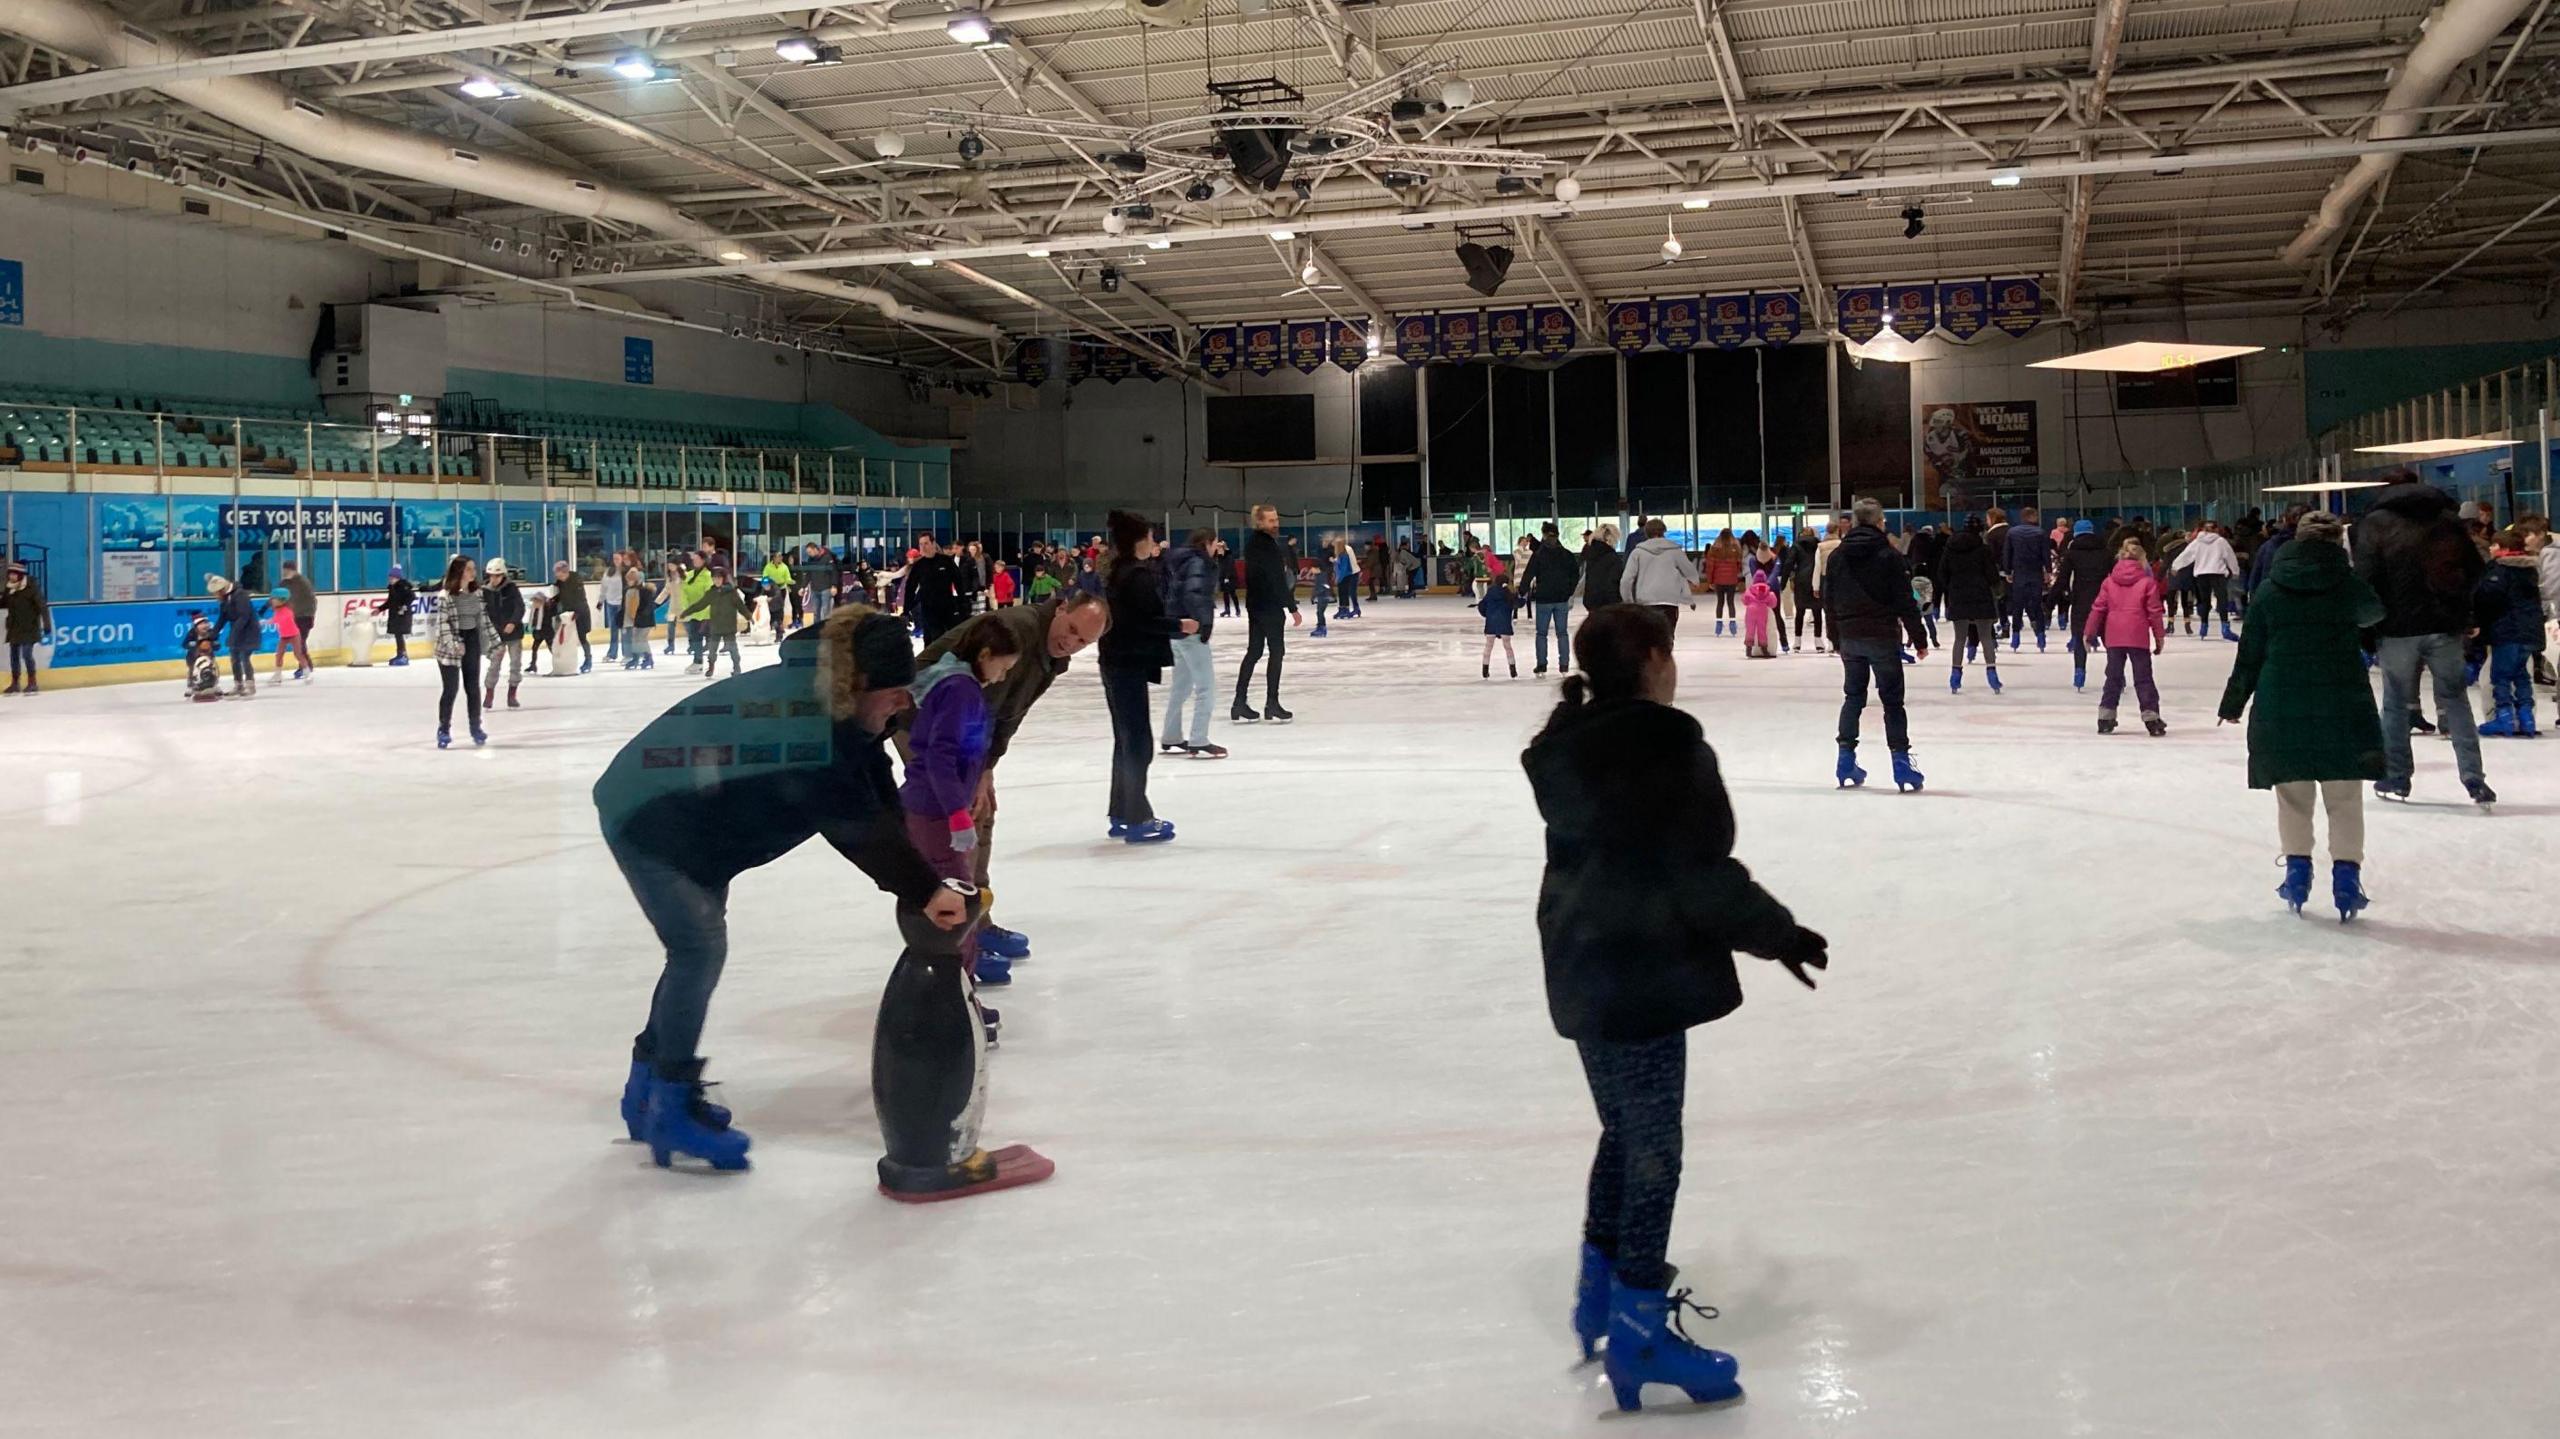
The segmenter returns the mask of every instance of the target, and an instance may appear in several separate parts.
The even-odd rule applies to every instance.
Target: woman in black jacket
[[[1977,643],[1983,655],[1986,677],[1994,694],[2002,689],[1998,675],[1996,626],[2001,588],[1997,562],[1986,542],[1982,519],[1976,515],[1947,540],[1937,559],[1940,581],[1938,592],[1949,627],[1946,644],[1951,666],[1950,692],[1960,692],[1965,662]]]
[[[409,665],[405,642],[412,632],[413,618],[412,612],[416,595],[415,585],[406,580],[402,566],[395,565],[390,568],[384,603],[385,632],[395,640],[395,656],[388,662],[393,668]]]
[[[1619,548],[1620,535],[1616,525],[1603,523],[1582,551],[1583,600],[1587,610],[1593,611],[1622,602],[1623,597],[1622,584],[1626,558]]]
[[[1816,653],[1823,649],[1824,611],[1814,590],[1820,550],[1819,542],[1809,527],[1798,528],[1784,566],[1796,651],[1802,654],[1804,623],[1809,614],[1812,619]]]
[[[1198,620],[1169,618],[1162,596],[1157,543],[1145,518],[1126,511],[1113,511],[1107,519],[1113,547],[1103,585],[1111,619],[1098,650],[1100,677],[1113,728],[1114,748],[1109,805],[1110,836],[1134,844],[1161,843],[1175,838],[1174,825],[1156,817],[1145,792],[1154,739],[1148,690],[1172,663],[1171,639],[1197,633]]]
[[[1673,1384],[1701,1403],[1738,1395],[1733,1357],[1693,1345],[1671,1325],[1688,1292],[1668,1293],[1675,1270],[1664,1260],[1681,1162],[1686,1029],[1730,1014],[1741,1002],[1733,948],[1781,961],[1807,988],[1828,961],[1824,937],[1800,926],[1731,856],[1736,826],[1715,759],[1695,719],[1672,705],[1677,681],[1670,623],[1649,608],[1622,604],[1591,613],[1574,639],[1582,673],[1565,678],[1562,702],[1522,757],[1546,828],[1546,864],[1536,912],[1551,1020],[1561,1035],[1577,1044],[1603,1129],[1589,1184],[1575,1323],[1587,1359],[1605,1335],[1607,1375],[1621,1409],[1637,1409],[1644,1383]]]
[[[2075,668],[2075,690],[2086,687],[2087,643],[2084,635],[2089,613],[2115,562],[2114,552],[2104,548],[2093,521],[2084,518],[2075,524],[2070,538],[2056,558],[2055,601],[2068,609],[2069,645]]]

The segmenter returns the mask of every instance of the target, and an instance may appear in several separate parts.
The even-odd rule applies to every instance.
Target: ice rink
[[[867,1075],[874,1006],[896,950],[886,899],[821,843],[740,880],[704,1052],[755,1146],[750,1175],[661,1173],[622,1135],[613,1109],[659,956],[597,833],[588,788],[611,751],[688,684],[682,667],[529,680],[484,751],[433,749],[434,668],[334,670],[247,703],[184,705],[176,681],[0,701],[10,1176],[0,1187],[0,1434],[261,1435],[1491,1436],[1626,1433],[1567,1331],[1583,1176],[1596,1130],[1572,1050],[1547,1026],[1532,919],[1542,835],[1516,756],[1553,696],[1532,679],[1478,681],[1476,618],[1447,599],[1387,603],[1290,651],[1291,727],[1216,727],[1230,761],[1158,765],[1153,795],[1182,837],[1150,851],[1103,840],[1108,725],[1088,661],[1041,705],[1001,772],[1000,913],[1036,945],[1007,991],[986,1140],[1036,1144],[1060,1166],[1046,1186],[920,1209],[880,1199]],[[1721,1317],[1697,1336],[1739,1356],[1748,1402],[1713,1414],[1626,1420],[1650,1432],[1994,1439],[2070,1436],[2549,1436],[2560,1429],[2560,929],[2548,902],[2560,837],[2560,740],[2486,742],[2496,814],[2463,803],[2444,742],[2419,738],[2418,804],[2372,811],[2366,919],[2289,916],[2277,901],[2272,798],[2245,789],[2241,732],[2212,724],[2233,645],[2179,635],[2161,669],[2170,735],[2098,737],[2059,644],[1951,697],[1937,654],[1911,674],[1921,796],[1894,794],[1872,710],[1865,791],[1830,785],[1838,665],[1819,655],[1751,663],[1697,611],[1683,625],[1684,691],[1732,781],[1745,862],[1834,947],[1820,994],[1746,958],[1747,1006],[1693,1037],[1686,1181],[1671,1256]],[[1231,675],[1242,622],[1217,640]]]

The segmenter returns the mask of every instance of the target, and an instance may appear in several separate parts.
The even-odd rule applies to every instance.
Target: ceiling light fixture
[[[1161,251],[1170,250],[1173,245],[1173,241],[1167,237],[1160,236],[1146,241],[1146,247],[1151,250]]]
[[[508,93],[505,87],[491,77],[475,75],[460,85],[461,93],[476,99],[491,100],[502,98]]]
[[[1270,238],[1276,241],[1285,242],[1294,241],[1297,237],[1296,231],[1290,229],[1283,228],[1270,231]]]
[[[911,255],[906,262],[915,267],[930,267],[935,263],[934,258],[929,255]]]
[[[983,138],[973,130],[964,132],[957,143],[957,150],[960,157],[964,162],[975,162],[984,154],[986,146]]]
[[[946,24],[946,34],[956,43],[972,46],[984,44],[991,38],[992,28],[986,16],[976,12],[963,12],[952,17]]]
[[[645,53],[635,51],[623,54],[614,61],[611,67],[613,73],[626,79],[636,81],[654,80],[657,76],[659,69],[654,59]]]
[[[814,38],[805,34],[786,37],[774,45],[775,54],[782,60],[797,64],[806,64],[818,59],[820,47]]]
[[[1666,264],[1675,262],[1681,257],[1684,247],[1677,237],[1670,218],[1666,216],[1666,237],[1660,248],[1662,262]]]
[[[1115,293],[1119,290],[1121,282],[1121,272],[1115,267],[1105,265],[1098,273],[1099,288],[1106,293]]]
[[[1569,205],[1578,200],[1583,190],[1581,182],[1573,176],[1567,175],[1557,180],[1553,188],[1553,196],[1557,201]]]
[[[906,139],[900,132],[884,132],[875,137],[873,143],[876,155],[883,160],[893,160],[903,156],[907,147]]]
[[[1106,212],[1102,222],[1102,227],[1106,234],[1117,235],[1124,233],[1128,223],[1127,218],[1117,209]]]
[[[1440,99],[1443,106],[1450,111],[1462,110],[1473,105],[1475,101],[1475,90],[1471,83],[1464,78],[1454,77],[1443,83],[1440,92]]]
[[[2019,188],[2023,182],[2023,174],[2014,170],[1993,173],[1988,182],[1993,188]]]
[[[2150,341],[2135,341],[2077,354],[2030,363],[2033,368],[2135,373],[2149,373],[2190,368],[2208,361],[2242,356],[2262,351],[2265,346],[2197,344]]]
[[[1215,198],[1216,191],[1214,185],[1205,178],[1193,183],[1186,191],[1186,199],[1193,203],[1205,203]]]
[[[2510,447],[2520,443],[2514,440],[2494,439],[2430,439],[2359,447],[2355,453],[2406,456],[2433,457],[2469,453],[2486,449]]]
[[[1026,251],[1026,258],[1045,259],[1051,256],[1052,252],[1048,247],[1032,248]]]
[[[741,249],[731,248],[719,251],[718,258],[725,263],[736,264],[745,262],[749,257],[747,253]]]
[[[1713,202],[1711,197],[1700,196],[1684,200],[1681,204],[1682,209],[1692,211],[1704,211],[1710,209]]]

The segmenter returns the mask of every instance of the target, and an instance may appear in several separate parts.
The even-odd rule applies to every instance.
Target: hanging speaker
[[[1291,130],[1231,125],[1220,130],[1219,137],[1223,148],[1240,181],[1264,190],[1275,189],[1285,178],[1291,158],[1288,143],[1295,132]]]
[[[1505,281],[1514,257],[1511,249],[1501,246],[1489,247],[1471,242],[1459,244],[1456,253],[1466,273],[1466,282],[1471,290],[1488,297],[1494,296]]]

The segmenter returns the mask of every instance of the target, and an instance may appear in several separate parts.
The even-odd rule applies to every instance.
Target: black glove
[[[1798,925],[1779,947],[1765,957],[1781,964],[1801,983],[1809,989],[1817,988],[1816,981],[1806,970],[1828,970],[1827,940],[1816,932]]]

